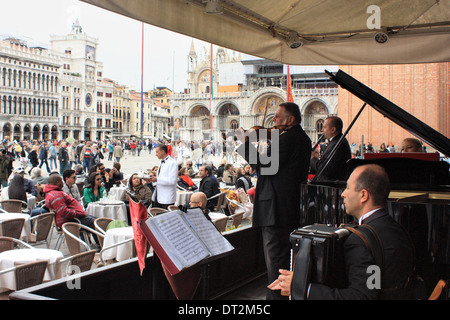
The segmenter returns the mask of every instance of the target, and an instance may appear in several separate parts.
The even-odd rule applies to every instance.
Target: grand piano
[[[428,290],[436,284],[436,279],[450,279],[450,180],[449,163],[440,160],[439,154],[426,154],[426,155],[398,153],[396,154],[370,154],[373,156],[360,159],[352,159],[347,162],[347,178],[356,166],[369,163],[377,163],[385,168],[390,178],[391,186],[391,191],[388,202],[388,209],[391,216],[408,230],[415,245],[418,271],[425,280]],[[450,140],[446,137],[352,77],[341,70],[335,73],[326,72],[340,87],[347,90],[362,100],[364,104],[343,135],[343,139],[351,129],[364,108],[368,105],[434,148],[445,157],[450,158]],[[342,223],[351,223],[353,218],[346,214],[345,208],[341,195],[345,186],[345,181],[324,181],[316,177],[301,186],[301,227],[315,223],[338,226]],[[429,158],[434,160],[423,160]],[[339,142],[335,149],[339,147]]]

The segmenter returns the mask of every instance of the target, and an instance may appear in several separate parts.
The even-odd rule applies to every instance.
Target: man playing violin
[[[271,132],[267,154],[258,154],[255,147],[252,143],[256,135],[252,134],[253,129],[246,132],[241,128],[235,134],[243,143],[237,150],[256,171],[258,178],[255,193],[253,217],[253,227],[261,227],[265,258],[268,276],[268,285],[278,278],[278,270],[290,265],[290,249],[289,234],[298,227],[299,221],[300,195],[300,183],[306,182],[307,178],[311,153],[311,141],[301,126],[301,113],[297,104],[290,102],[286,102],[279,105],[273,118],[274,126],[282,130]],[[267,291],[267,299],[283,299],[279,291]],[[265,136],[260,131],[265,129],[258,128],[261,137]],[[257,155],[254,159],[250,156],[252,153]],[[277,170],[266,170],[270,167]],[[271,161],[266,161],[268,157]]]

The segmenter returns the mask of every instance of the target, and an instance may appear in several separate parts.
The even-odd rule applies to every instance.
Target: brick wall
[[[439,132],[448,137],[450,136],[450,113],[449,109],[450,95],[449,89],[450,81],[450,63],[434,63],[432,64],[377,65],[349,66],[340,66],[339,68],[394,103]],[[372,143],[376,150],[382,142],[391,145],[399,145],[403,139],[412,135],[407,131],[383,116],[371,106],[367,106],[349,133],[348,140],[359,145],[363,134],[365,144]],[[344,131],[364,103],[346,90],[339,88],[338,101],[338,115],[344,120]]]

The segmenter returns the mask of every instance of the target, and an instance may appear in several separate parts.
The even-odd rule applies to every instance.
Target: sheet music
[[[185,267],[192,265],[209,256],[209,254],[197,237],[178,212],[174,211],[166,214],[162,214],[149,219],[146,222],[152,232],[158,239],[163,247],[179,270]]]
[[[188,210],[188,212],[184,214],[187,220],[192,226],[204,244],[208,249],[212,255],[220,254],[234,249],[234,247],[225,239],[211,222],[207,220],[203,213],[200,209],[195,209],[193,210]]]

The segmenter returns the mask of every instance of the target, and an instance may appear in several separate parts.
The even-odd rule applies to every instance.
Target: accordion
[[[306,296],[307,285],[312,282],[326,285],[335,288],[344,288],[347,284],[345,269],[344,252],[344,248],[343,243],[351,231],[344,228],[319,224],[315,224],[296,229],[290,234],[291,250],[291,268],[294,272],[294,275],[292,288],[296,288],[297,294],[292,291],[293,299],[302,299]]]

